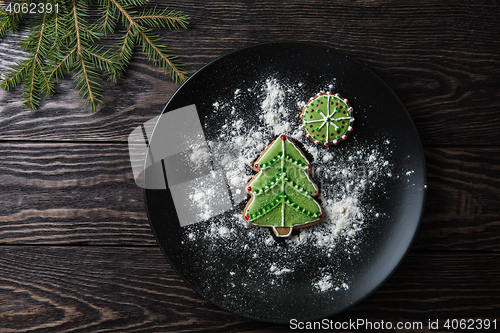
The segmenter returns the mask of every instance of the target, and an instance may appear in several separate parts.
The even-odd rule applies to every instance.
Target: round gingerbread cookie
[[[304,107],[300,116],[303,122],[302,128],[306,131],[307,136],[317,144],[322,144],[326,146],[333,144],[336,145],[341,141],[346,139],[348,133],[353,130],[352,125],[354,121],[353,114],[353,108],[349,105],[348,100],[343,98],[338,94],[334,94],[330,92],[321,92],[312,97]]]

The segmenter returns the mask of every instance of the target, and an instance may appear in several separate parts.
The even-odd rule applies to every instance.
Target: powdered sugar
[[[196,149],[191,153],[190,158],[193,163],[198,164],[201,162],[199,161],[208,161],[209,157],[209,154],[207,149],[205,148],[207,147],[196,147]]]
[[[215,193],[213,189],[209,187],[205,188],[199,188],[195,189],[193,193],[189,195],[189,199],[196,203],[199,208],[199,219],[204,220],[210,218],[212,213],[211,208],[213,204],[212,200],[214,199],[214,195]]]
[[[324,274],[321,279],[313,284],[315,288],[317,288],[320,292],[325,291],[331,289],[334,285],[332,280],[332,276],[329,274]]]
[[[384,217],[384,213],[378,210],[366,199],[383,190],[384,181],[396,173],[392,166],[390,140],[383,138],[374,138],[370,143],[355,138],[356,124],[354,134],[349,140],[333,147],[318,147],[302,133],[300,115],[302,105],[315,93],[305,93],[306,85],[299,83],[289,83],[270,77],[254,83],[250,88],[237,87],[230,98],[220,97],[213,102],[213,113],[206,118],[207,124],[223,114],[231,116],[223,118],[221,125],[213,129],[207,138],[210,156],[215,169],[223,175],[228,186],[234,209],[230,214],[211,216],[206,223],[190,226],[184,241],[195,247],[200,246],[198,239],[211,240],[202,247],[210,259],[209,252],[232,251],[239,258],[249,258],[245,262],[248,271],[243,276],[236,274],[228,275],[229,282],[238,283],[252,290],[267,279],[271,285],[280,285],[290,276],[306,271],[310,276],[312,291],[324,293],[349,289],[348,275],[337,269],[339,262],[347,261],[365,249],[364,241],[367,227]],[[299,229],[288,239],[276,240],[269,229],[250,226],[240,215],[249,197],[244,190],[246,184],[255,173],[252,168],[253,162],[276,136],[283,133],[292,138],[307,156],[313,166],[311,176],[320,189],[319,201],[324,211],[324,219],[316,225]],[[193,195],[194,205],[209,212],[206,190],[195,189]],[[311,256],[320,258],[326,266],[311,269],[308,263]],[[191,162],[204,161],[205,154],[194,149]],[[334,89],[336,83],[333,79],[322,88]],[[217,264],[208,259],[206,265],[216,270]],[[247,105],[252,105],[255,109],[250,112]],[[203,183],[199,183],[200,189],[207,186]],[[231,290],[221,291],[231,295]],[[259,276],[260,281],[255,280],[255,276]]]
[[[293,269],[285,268],[287,267],[282,268],[278,268],[276,264],[273,263],[269,269],[269,271],[273,274],[277,276],[281,275],[285,273],[293,272]]]

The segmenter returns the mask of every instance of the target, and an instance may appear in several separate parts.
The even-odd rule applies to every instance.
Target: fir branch
[[[143,24],[153,28],[159,28],[178,29],[182,28],[186,29],[189,17],[181,11],[168,11],[168,7],[162,11],[158,12],[155,6],[154,8],[149,10],[145,10],[138,15],[133,18],[140,24]]]
[[[175,82],[178,83],[178,81],[185,82],[187,73],[177,65],[176,60],[176,56],[171,54],[171,52],[166,45],[161,43],[161,39],[158,35],[151,32],[151,30],[147,30],[143,31],[139,31],[140,40],[142,41],[143,50],[148,56],[149,60],[153,61],[157,65],[161,66],[163,70],[166,74],[168,73]]]
[[[125,62],[129,62],[132,55],[136,37],[137,35],[135,30],[130,26],[124,36],[123,35],[121,46],[118,53],[118,58],[121,59],[125,60]]]
[[[31,59],[24,59],[16,64],[2,80],[0,84],[3,89],[8,90],[14,89],[17,86],[23,81],[25,76],[26,76],[26,72],[31,63]]]
[[[62,23],[59,17],[59,13],[54,13],[54,18],[48,24],[49,38],[54,41],[52,46],[51,48],[51,52],[57,52],[60,50],[61,44],[61,33],[63,29],[62,24]]]
[[[97,52],[101,52],[101,49],[97,50],[90,49],[86,51],[89,55],[90,55],[94,65],[96,67],[107,72],[111,72],[114,63],[112,60],[105,57],[106,52],[102,55]]]
[[[11,24],[9,20],[9,14],[2,8],[0,8],[0,38],[1,38],[6,34],[9,29],[11,29]]]
[[[118,44],[119,48],[115,56],[116,60],[115,64],[114,69],[111,73],[110,78],[111,81],[116,82],[123,74],[126,68],[132,57],[134,47],[137,34],[130,26],[126,32],[121,38],[121,42]]]
[[[51,72],[48,79],[59,81],[58,80],[64,78],[64,72],[69,72],[73,68],[73,64],[74,54],[76,52],[76,48],[73,48],[67,55],[63,56],[60,54],[56,54],[51,67]]]
[[[76,58],[78,72],[74,75],[74,79],[77,84],[77,88],[80,88],[78,92],[82,94],[82,98],[87,98],[85,105],[86,109],[90,105],[92,112],[95,112],[96,103],[100,102],[99,98],[102,92],[100,85],[96,80],[98,75],[90,67],[88,63],[88,59],[85,55],[87,46],[87,41],[82,38],[82,33],[88,30],[86,27],[86,21],[84,20],[82,12],[88,8],[80,8],[84,6],[85,2],[77,2],[77,0],[72,0],[72,14],[74,22],[75,42],[76,54],[77,60]],[[87,37],[92,35],[90,33]]]
[[[28,58],[21,62],[19,66],[12,68],[7,76],[2,80],[1,85],[4,89],[9,90],[17,86],[22,79],[25,84],[21,94],[24,101],[23,105],[27,108],[34,109],[38,108],[40,104],[40,94],[44,91],[48,94],[53,91],[53,83],[48,79],[45,67],[45,60],[48,50],[48,40],[46,36],[47,13],[45,12],[37,26],[28,37],[21,41],[21,45],[25,51],[30,52]]]
[[[135,46],[140,45],[150,60],[159,67],[177,83],[186,79],[187,73],[179,62],[177,57],[151,28],[186,29],[190,18],[181,11],[136,8],[145,5],[149,0],[98,0],[100,17],[93,23],[88,20],[89,5],[96,0],[48,0],[54,10],[57,1],[58,11],[38,11],[27,15],[33,18],[34,27],[28,36],[20,41],[21,48],[29,53],[27,58],[18,61],[0,81],[0,86],[7,90],[23,84],[22,95],[25,107],[33,110],[39,107],[42,93],[49,94],[54,93],[54,83],[69,73],[73,73],[73,79],[81,96],[85,101],[85,108],[95,112],[103,93],[101,82],[103,76],[107,76],[109,80],[116,81],[125,71],[132,58]],[[0,38],[10,32],[18,31],[24,13],[9,13],[0,7]],[[96,45],[102,37],[115,34],[120,22],[125,29],[120,31],[120,36],[114,36],[118,42],[114,50]],[[16,3],[29,5],[33,0],[11,0]]]
[[[134,12],[129,9],[130,4],[136,2],[140,2],[137,0],[127,0],[131,2],[129,3],[124,2],[123,6],[119,0],[109,0],[117,9],[121,16],[123,21],[128,24],[129,30],[138,35],[137,38],[141,42],[143,50],[147,55],[149,60],[160,66],[166,74],[170,75],[176,83],[185,81],[187,77],[187,72],[183,70],[181,65],[177,63],[176,58],[165,44],[161,43],[161,39],[149,29],[145,28],[136,17]],[[171,18],[163,13],[158,18],[151,21],[161,26],[161,24],[168,25]],[[186,27],[188,23],[188,17],[183,15],[176,24]],[[128,59],[123,57],[118,57],[124,64],[125,67],[128,63]],[[124,42],[123,45],[131,45],[136,43],[137,39],[128,42]],[[154,16],[155,10],[147,12],[149,16]],[[123,55],[123,47],[119,55]],[[145,15],[138,15],[143,18],[144,19]],[[179,11],[176,15],[180,16]]]
[[[24,14],[22,11],[17,12],[17,13],[13,11],[9,14],[4,8],[0,8],[0,38],[2,38],[8,31],[13,32],[17,31],[19,29],[20,23]],[[21,6],[24,4],[30,5],[31,1],[25,0],[19,1],[13,0],[15,1],[10,2],[11,6],[17,3]]]
[[[99,0],[100,6],[104,8],[101,12],[101,18],[98,23],[100,24],[100,29],[106,36],[115,32],[117,19],[116,12],[116,7],[112,6],[110,2],[106,0]]]
[[[79,10],[78,11],[76,0],[73,0],[73,6],[72,11],[74,22],[74,29],[76,40],[76,52],[78,59],[80,62],[81,69],[81,73],[83,80],[86,84],[88,91],[90,101],[94,103],[94,95],[92,92],[92,90],[84,58],[83,57],[83,52],[82,39],[80,35],[81,31],[80,32],[81,27],[80,26],[81,22],[78,14]],[[81,91],[83,88],[79,90]]]

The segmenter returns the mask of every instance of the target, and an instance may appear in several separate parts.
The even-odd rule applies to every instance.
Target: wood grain
[[[195,331],[226,332],[287,331],[287,327],[255,322],[227,313],[204,300],[187,286],[168,265],[157,248],[69,247],[45,247],[5,246],[0,248],[0,331],[5,332],[100,332],[109,330],[122,332]],[[465,254],[427,253],[414,251],[404,261],[402,265],[384,286],[360,304],[341,314],[330,318],[335,321],[355,320],[359,318],[375,321],[422,321],[426,323],[428,319],[441,319],[451,311],[460,318],[494,318],[500,299],[500,293],[490,291],[497,287],[497,277],[500,272],[500,254]],[[413,277],[416,273],[420,278],[417,282]]]
[[[177,327],[190,326],[192,331],[201,328],[195,317],[202,317],[202,312],[196,308],[201,305],[204,310],[220,318],[219,323],[229,317],[234,318],[204,301],[189,288],[169,267],[158,249],[110,248],[78,248],[68,247],[60,248],[2,247],[0,251],[2,260],[0,286],[2,301],[0,305],[0,328],[2,332],[20,331],[97,332],[112,328],[118,331],[131,331],[171,330],[175,331]],[[29,304],[30,308],[24,308],[24,304]]]
[[[500,137],[498,133],[500,122],[500,7],[495,0],[463,1],[358,0],[354,1],[173,0],[168,2],[169,9],[184,10],[192,17],[189,29],[180,31],[158,31],[191,73],[226,52],[261,42],[278,41],[314,42],[351,56],[370,68],[392,88],[409,111],[423,143],[428,173],[427,201],[423,221],[411,250],[398,269],[381,288],[358,305],[330,319],[336,322],[363,319],[375,321],[418,321],[424,324],[423,330],[391,330],[395,332],[430,332],[425,325],[430,320],[440,319],[441,329],[431,332],[449,332],[441,326],[446,318],[498,318],[500,261]],[[22,108],[20,88],[9,92],[0,90],[0,332],[287,332],[289,327],[256,322],[225,312],[198,296],[169,266],[157,246],[147,221],[141,189],[135,185],[128,156],[127,139],[132,129],[158,115],[178,87],[147,59],[138,48],[128,72],[117,84],[103,82],[105,105],[94,114],[85,111],[70,76],[60,82],[55,95],[44,99],[41,109],[31,113]],[[28,32],[25,28],[20,34],[0,39],[0,75],[25,55],[15,43]],[[154,0],[149,5],[164,8],[167,4]]]
[[[129,160],[127,144],[63,143],[27,143],[0,143],[0,244],[31,244],[146,245],[155,245],[146,215],[141,188],[135,185]],[[425,150],[428,173],[428,193],[423,222],[415,244],[418,249],[455,250],[499,250],[500,230],[500,170],[500,147],[482,148],[434,148]]]
[[[431,1],[421,1],[417,4],[410,1],[366,1],[332,2],[306,1],[289,3],[264,1],[173,1],[168,3],[171,9],[184,9],[192,18],[190,28],[184,31],[159,31],[173,50],[180,55],[189,70],[193,72],[212,59],[234,49],[261,42],[281,40],[312,41],[350,55],[370,67],[395,91],[410,112],[425,146],[442,145],[484,145],[500,143],[496,129],[500,124],[496,112],[500,107],[500,60],[498,35],[500,28],[497,22],[500,12],[500,7],[491,1],[474,2],[450,1],[442,4]],[[70,80],[63,81],[56,96],[48,99],[40,110],[34,113],[23,111],[19,103],[20,91],[0,93],[0,140],[67,140],[124,141],[132,128],[158,114],[177,87],[138,52],[127,76],[116,85],[104,83],[106,105],[96,115],[85,112]],[[4,58],[8,48],[0,46],[0,58]],[[69,131],[58,131],[63,126]]]
[[[150,229],[144,206],[142,189],[135,184],[131,170],[128,146],[123,144],[29,143],[0,143],[0,243],[7,244],[87,244],[152,245],[156,244]]]
[[[415,244],[416,248],[442,250],[499,250],[500,224],[500,162],[500,147],[489,147],[488,148],[436,149],[426,149],[425,153],[428,176],[428,191],[423,222]]]

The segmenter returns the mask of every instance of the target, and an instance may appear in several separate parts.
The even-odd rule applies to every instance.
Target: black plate
[[[193,152],[180,152],[173,158],[164,158],[162,166],[168,182],[167,189],[144,189],[145,200],[150,223],[160,248],[172,266],[190,286],[208,300],[228,311],[245,317],[267,322],[288,323],[292,319],[304,321],[324,318],[340,312],[360,301],[380,286],[396,268],[408,250],[418,227],[424,206],[426,175],[424,157],[419,137],[406,109],[388,86],[377,76],[363,65],[340,53],[320,46],[300,43],[268,43],[237,50],[211,62],[190,77],[169,100],[161,116],[185,106],[196,105],[203,133],[198,147],[204,147],[205,141],[210,142],[208,163],[201,168],[219,172],[214,191],[208,191],[204,197],[177,187],[188,179],[208,177],[207,172],[199,171],[199,164],[188,170],[181,165],[189,165]],[[262,103],[272,90],[266,88],[268,82],[284,94],[279,104],[288,115],[278,116],[278,122],[290,124],[287,135],[293,135],[300,124],[300,107],[296,102],[304,102],[321,90],[331,90],[347,98],[354,109],[354,131],[337,146],[316,146],[304,136],[295,140],[314,166],[313,178],[325,196],[319,200],[330,209],[339,209],[339,203],[352,205],[347,208],[350,224],[335,237],[329,238],[333,221],[301,229],[301,237],[296,230],[293,240],[276,239],[268,229],[247,226],[239,217],[248,197],[237,199],[237,187],[221,175],[229,175],[231,170],[221,170],[222,154],[239,155],[229,144],[240,137],[250,141],[248,131],[256,132],[249,124],[259,123],[263,137],[255,141],[268,145],[276,136],[272,127],[266,125],[264,119],[259,117],[263,112]],[[175,120],[168,122],[158,123],[150,139],[150,145],[173,146],[177,144],[162,134],[171,133],[177,127]],[[209,197],[221,194],[220,183],[228,194],[229,206]],[[195,207],[195,213],[213,213],[186,223],[197,222],[183,227]],[[182,196],[192,205],[183,206],[173,201]],[[347,216],[336,210],[336,223]],[[251,167],[245,165],[243,174],[252,175]],[[202,190],[213,186],[199,180]],[[210,205],[225,207],[214,213]],[[175,172],[180,172],[182,180],[176,179]],[[221,141],[225,146],[216,147]]]

